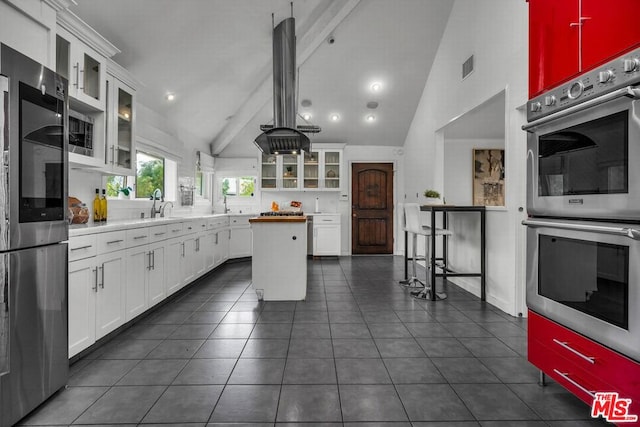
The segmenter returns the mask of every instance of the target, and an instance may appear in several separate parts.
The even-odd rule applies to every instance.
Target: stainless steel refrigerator
[[[68,144],[67,81],[52,71],[4,45],[0,45],[0,144],[2,155],[0,162],[0,427],[9,426],[17,422],[66,384],[68,375],[67,252],[68,226],[67,222]]]

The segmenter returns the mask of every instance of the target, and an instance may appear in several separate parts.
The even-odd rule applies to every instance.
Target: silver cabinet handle
[[[94,245],[86,245],[84,246],[72,248],[69,249],[72,251],[81,250],[90,248]]]
[[[148,263],[147,270],[151,270],[152,268],[151,260],[152,254],[152,253],[150,250],[147,255],[148,257]]]
[[[568,373],[564,373],[554,368],[554,372],[558,375],[562,377],[562,378],[589,395],[591,398],[595,398],[595,396],[594,392],[587,389],[583,386],[578,383],[574,380],[570,378]]]
[[[554,338],[553,342],[559,345],[565,349],[575,354],[581,358],[592,364],[595,364],[595,358],[590,356],[587,356],[583,354],[569,346],[567,342],[564,342]]]
[[[181,231],[181,229],[172,229],[172,232],[175,233]]]
[[[104,280],[105,275],[104,270],[104,263],[103,266],[97,268],[101,269],[101,274],[102,280],[100,284],[100,287],[104,289]]]
[[[625,96],[635,99],[640,99],[640,89],[638,89],[628,86],[587,101],[541,118],[532,122],[522,126],[523,130],[528,131],[536,127],[584,110]]]
[[[155,270],[155,250],[151,252],[152,254],[152,270]]]
[[[160,232],[162,233],[154,233],[154,236],[161,236],[165,234],[165,232]]]
[[[219,238],[219,234],[217,231],[215,234],[215,243],[217,246]]]
[[[113,166],[114,162],[115,154],[114,148],[115,150],[115,146],[113,145],[110,147],[111,151],[111,160],[110,162]]]
[[[185,243],[183,242],[181,243],[182,249],[182,257],[185,257]]]
[[[117,239],[119,240],[116,240],[105,242],[109,245],[123,242],[125,240],[121,239]]]
[[[598,225],[582,224],[567,222],[558,222],[538,220],[530,219],[522,220],[522,224],[529,227],[544,227],[567,230],[593,232],[601,234],[609,234],[627,237],[634,240],[640,240],[640,230],[631,228],[602,226]]]
[[[76,71],[76,81],[74,84],[74,85],[77,89],[79,86],[79,63],[76,63],[73,67]]]
[[[134,236],[134,238],[132,239],[136,240],[146,238],[149,236],[143,235],[140,236]]]
[[[95,286],[91,288],[96,292],[98,292],[98,268],[96,267],[93,271],[95,275]]]

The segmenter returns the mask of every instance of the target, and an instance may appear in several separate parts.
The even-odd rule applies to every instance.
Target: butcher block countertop
[[[250,223],[267,222],[271,223],[272,222],[292,223],[307,222],[307,216],[261,216],[259,217],[250,218],[249,221]]]

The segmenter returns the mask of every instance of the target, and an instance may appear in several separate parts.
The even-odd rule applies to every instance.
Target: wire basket
[[[194,186],[190,186],[180,185],[179,192],[180,190],[180,195],[181,205],[184,206],[193,206],[194,204],[194,194],[195,188]]]

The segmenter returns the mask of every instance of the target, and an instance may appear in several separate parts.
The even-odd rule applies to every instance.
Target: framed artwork
[[[504,149],[473,149],[473,205],[488,206],[505,206],[505,170]]]

